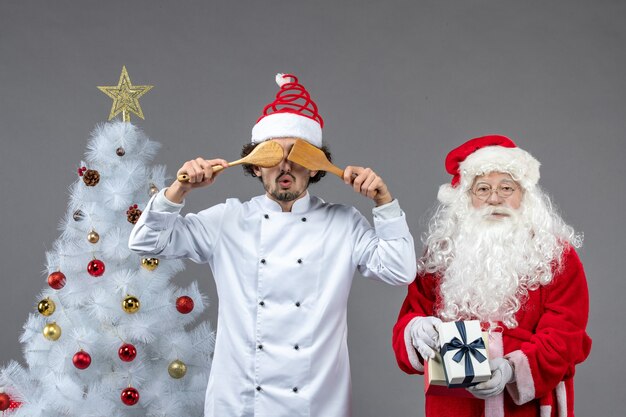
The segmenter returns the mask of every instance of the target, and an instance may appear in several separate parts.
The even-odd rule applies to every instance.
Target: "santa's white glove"
[[[435,350],[439,351],[439,327],[442,323],[440,319],[432,316],[425,317],[420,317],[414,320],[410,329],[410,333],[413,346],[417,349],[421,356],[426,360],[435,356]]]
[[[507,359],[500,357],[489,361],[490,367],[492,372],[489,380],[467,388],[468,391],[478,398],[485,399],[500,394],[504,389],[506,384],[514,381],[515,378],[513,368]]]

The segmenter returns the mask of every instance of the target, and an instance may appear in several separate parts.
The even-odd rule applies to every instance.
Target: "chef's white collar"
[[[311,205],[311,196],[306,190],[306,194],[302,197],[296,200],[292,206],[291,213],[305,213],[310,209]],[[275,201],[271,199],[264,193],[261,203],[263,208],[269,211],[276,212],[282,212],[282,207]]]

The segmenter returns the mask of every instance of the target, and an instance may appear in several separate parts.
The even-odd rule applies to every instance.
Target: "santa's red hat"
[[[270,139],[284,137],[294,137],[303,139],[318,147],[322,147],[322,137],[323,119],[319,114],[316,105],[305,88],[298,81],[297,77],[291,74],[284,74],[278,73],[275,80],[280,87],[274,101],[265,106],[262,116],[258,119],[252,130],[251,142],[256,143]]]
[[[446,169],[453,177],[450,184],[445,184],[440,187],[438,198],[443,203],[452,201],[461,192],[469,190],[476,176],[484,175],[493,172],[502,172],[507,173],[525,189],[530,189],[536,185],[540,177],[539,169],[540,163],[526,151],[520,148],[509,138],[499,135],[489,135],[469,140],[453,150],[447,155],[445,163]]]

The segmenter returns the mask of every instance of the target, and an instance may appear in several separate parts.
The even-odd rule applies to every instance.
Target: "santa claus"
[[[424,360],[433,356],[439,345],[438,328],[442,321],[479,320],[488,332],[491,379],[467,389],[473,394],[469,398],[425,395],[426,417],[463,416],[574,416],[573,379],[576,365],[586,359],[592,343],[585,330],[588,318],[588,289],[582,265],[574,249],[581,246],[583,238],[564,222],[546,195],[537,185],[540,162],[505,137],[492,135],[471,140],[450,152],[446,159],[446,169],[453,177],[451,183],[440,187],[438,198],[440,203],[429,224],[424,253],[418,262],[418,277],[410,286],[393,333],[393,344],[400,369],[411,374],[423,374]]]

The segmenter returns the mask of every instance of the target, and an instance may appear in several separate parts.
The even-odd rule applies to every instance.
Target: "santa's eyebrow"
[[[503,179],[495,185],[496,188],[501,185],[504,184],[516,186],[518,186],[518,183],[511,179]],[[488,186],[492,188],[494,187],[489,183],[483,180],[479,181],[478,181],[472,186],[475,187],[483,185],[484,185]]]

